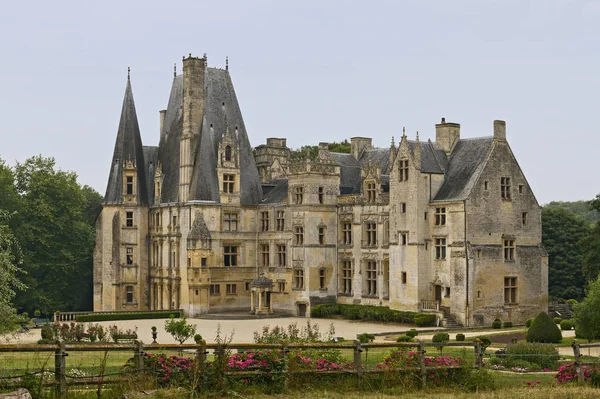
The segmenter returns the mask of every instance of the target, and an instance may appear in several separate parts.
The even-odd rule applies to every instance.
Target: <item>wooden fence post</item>
[[[418,343],[419,362],[421,377],[422,389],[426,388],[426,376],[425,357],[425,353],[426,353],[424,345],[423,340],[419,340]]]
[[[359,385],[360,385],[363,372],[362,361],[361,355],[362,351],[361,344],[359,340],[355,340],[354,343],[354,365],[356,372],[358,380]]]
[[[289,382],[289,376],[290,372],[289,367],[289,349],[287,343],[283,343],[282,345],[283,367],[284,389],[287,389]]]
[[[66,378],[66,356],[68,356],[64,342],[60,342],[58,347],[55,353],[55,380],[57,393],[60,397],[64,397],[67,391]]]
[[[483,356],[482,345],[481,341],[477,339],[474,346],[475,350],[475,366],[480,369],[483,365]]]
[[[134,346],[134,363],[136,366],[137,370],[141,372],[142,371],[144,370],[144,345],[142,341],[135,341]]]
[[[584,381],[584,375],[581,358],[580,347],[580,345],[575,339],[572,344],[572,346],[574,353],[575,363],[576,369],[578,376],[578,381],[581,383],[585,382]]]
[[[207,355],[206,344],[205,340],[202,339],[196,352],[196,374],[195,385],[201,389],[205,388],[205,377],[206,379],[205,371]]]

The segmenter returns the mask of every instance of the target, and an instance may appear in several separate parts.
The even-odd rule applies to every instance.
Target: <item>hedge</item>
[[[562,335],[558,327],[546,312],[541,312],[534,320],[531,325],[526,334],[526,342],[549,343],[559,343],[562,339]]]
[[[167,319],[173,316],[176,318],[182,317],[181,316],[179,311],[161,311],[157,312],[129,313],[95,313],[79,315],[76,316],[76,322],[89,322],[110,321],[127,320],[150,319]]]
[[[311,317],[316,318],[328,318],[332,316],[341,315],[344,319],[355,320],[369,321],[388,322],[411,324],[415,324],[418,316],[423,314],[414,312],[400,311],[390,309],[385,307],[366,305],[334,304],[320,304],[311,308]],[[433,315],[435,322],[435,315]]]

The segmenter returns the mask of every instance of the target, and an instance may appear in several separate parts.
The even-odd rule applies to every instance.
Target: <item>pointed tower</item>
[[[103,209],[97,223],[96,247],[94,254],[94,311],[133,310],[147,309],[147,250],[146,237],[148,221],[148,195],[144,155],[131,85],[129,71],[121,114]]]

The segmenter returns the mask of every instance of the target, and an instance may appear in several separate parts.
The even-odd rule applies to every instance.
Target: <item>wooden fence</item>
[[[572,348],[573,348],[575,363],[576,368],[579,382],[584,382],[585,378],[584,371],[584,366],[589,366],[591,365],[598,366],[598,362],[587,362],[583,361],[581,353],[581,349],[590,348],[600,348],[600,343],[595,343],[581,344],[577,341],[573,341]]]

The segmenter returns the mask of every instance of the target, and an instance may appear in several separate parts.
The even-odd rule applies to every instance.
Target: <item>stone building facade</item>
[[[547,308],[547,255],[541,244],[541,209],[507,142],[504,121],[494,121],[492,136],[479,138],[460,138],[460,125],[443,120],[435,126],[436,141],[409,140],[404,132],[397,146],[393,139],[389,148],[373,148],[371,138],[353,137],[350,154],[329,152],[327,143],[319,143],[318,157],[293,161],[284,138],[268,138],[266,144],[251,148],[228,69],[208,68],[206,58],[188,57],[183,59],[183,74],[174,76],[167,109],[160,111],[159,146],[142,145],[129,76],[127,84],[103,210],[98,220],[94,265],[94,311],[182,309],[191,316],[212,312],[243,311],[258,313],[279,312],[302,316],[309,315],[311,306],[322,303],[368,304],[402,310],[436,312],[465,326],[486,325],[496,318],[519,323]]]

